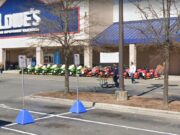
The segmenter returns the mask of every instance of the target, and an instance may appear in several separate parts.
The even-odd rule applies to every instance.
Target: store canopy
[[[138,21],[124,22],[124,40],[125,44],[149,44],[157,42],[162,42],[164,41],[163,26],[164,22],[163,19],[158,19],[160,20],[146,20]],[[98,35],[91,41],[92,45],[118,45],[119,41],[119,24],[118,22],[113,24]],[[170,31],[170,38],[171,40],[180,42],[180,33],[178,29],[180,21],[176,18],[171,18],[170,22],[171,26]]]

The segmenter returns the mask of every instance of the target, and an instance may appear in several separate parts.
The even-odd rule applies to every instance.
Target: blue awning
[[[146,44],[151,43],[160,42],[164,40],[163,28],[163,19],[158,19],[160,20],[148,20],[136,21],[124,22],[124,40],[125,44]],[[91,43],[93,44],[91,45],[118,45],[119,41],[119,22],[115,23],[110,26],[101,33],[94,38]],[[180,32],[177,31],[177,28],[179,24],[177,25],[180,21],[175,18],[171,18],[170,22],[171,26],[171,30],[170,33],[171,37],[170,38],[174,41],[180,41]]]

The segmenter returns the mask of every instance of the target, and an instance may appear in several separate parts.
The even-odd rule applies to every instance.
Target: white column
[[[44,64],[44,60],[43,51],[41,47],[37,47],[36,50],[36,65],[43,65]]]
[[[137,65],[137,49],[135,44],[130,44],[129,47],[129,67],[131,64],[132,61],[136,67]]]
[[[6,50],[2,48],[0,48],[0,64],[1,62],[4,66],[4,70],[6,67]]]
[[[84,47],[84,65],[87,66],[92,67],[93,62],[92,64],[93,55],[93,52],[92,47],[88,46],[86,47]]]

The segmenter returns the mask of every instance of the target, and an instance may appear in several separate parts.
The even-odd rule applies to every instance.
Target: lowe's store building
[[[55,44],[44,44],[41,46],[34,46],[36,40],[31,37],[32,33],[40,32],[39,27],[40,23],[44,21],[43,18],[51,16],[47,8],[48,6],[45,0],[1,0],[0,3],[0,61],[4,66],[5,69],[11,69],[18,68],[18,55],[26,55],[28,64],[34,64],[38,65],[49,64],[64,64],[64,59],[62,49]],[[118,0],[86,0],[73,10],[74,19],[70,31],[74,33],[77,39],[82,40],[90,39],[94,37],[92,41],[87,43],[81,47],[73,46],[73,52],[70,58],[70,62],[73,63],[73,54],[80,53],[80,61],[81,65],[91,66],[100,65],[106,65],[109,63],[100,63],[100,52],[117,52],[118,50],[118,12]],[[142,20],[141,16],[135,6],[127,0],[124,0],[124,34],[125,38],[124,53],[124,64],[128,66],[130,62],[134,62],[138,68],[145,68],[143,67],[155,68],[159,64],[163,64],[162,55],[159,54],[161,50],[153,44],[150,44],[152,39],[143,37],[137,30],[133,29],[146,25],[147,21]],[[180,74],[180,49],[177,47],[171,49],[170,56],[170,74]],[[56,32],[44,27],[40,34],[47,34],[50,32],[58,33]],[[154,20],[153,23],[154,28],[159,28],[161,24],[158,20]],[[152,0],[155,7],[157,10],[159,6],[156,2],[156,0]],[[175,34],[177,43],[179,45],[179,38]],[[176,16],[173,16],[172,21],[176,21]],[[87,25],[91,26],[93,27],[85,27]]]
[[[27,60],[27,64],[37,65],[50,64],[60,64],[64,63],[63,60],[63,55],[61,48],[55,43],[37,43],[37,38],[34,36],[41,34],[46,35],[49,33],[60,33],[63,31],[57,31],[51,27],[47,27],[43,24],[43,29],[41,23],[51,19],[55,19],[48,5],[46,0],[1,0],[0,3],[0,63],[3,64],[5,69],[11,69],[18,68],[18,55],[26,55]],[[81,3],[78,7],[71,10],[74,16],[71,23],[72,26],[69,27],[69,31],[76,34],[76,38],[82,39],[80,40],[85,39],[84,31],[80,31],[85,23],[83,19],[81,21],[82,16],[88,13],[86,6],[85,8],[85,3]],[[84,54],[82,54],[81,59],[81,64],[85,64],[83,58]],[[79,49],[74,49],[74,53],[78,53]],[[68,59],[73,59],[73,54],[71,58]],[[83,47],[81,50],[83,53]],[[88,52],[88,49],[84,50]]]

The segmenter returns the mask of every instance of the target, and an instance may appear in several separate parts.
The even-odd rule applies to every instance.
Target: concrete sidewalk
[[[19,74],[20,70],[5,70],[4,69],[3,74]]]
[[[170,81],[180,81],[180,76],[170,75],[169,78]]]
[[[100,109],[105,110],[118,112],[127,113],[137,114],[151,116],[159,117],[164,118],[176,119],[180,119],[180,112],[171,111],[165,110],[152,109],[137,107],[133,107],[129,106],[119,105],[103,103],[95,103],[86,101],[82,101],[85,106],[88,107],[95,107],[96,109]],[[58,104],[71,106],[73,104],[74,100],[65,99],[55,98],[46,97],[36,96],[31,95],[26,97],[26,100],[34,101],[38,101],[45,102],[54,103]]]

